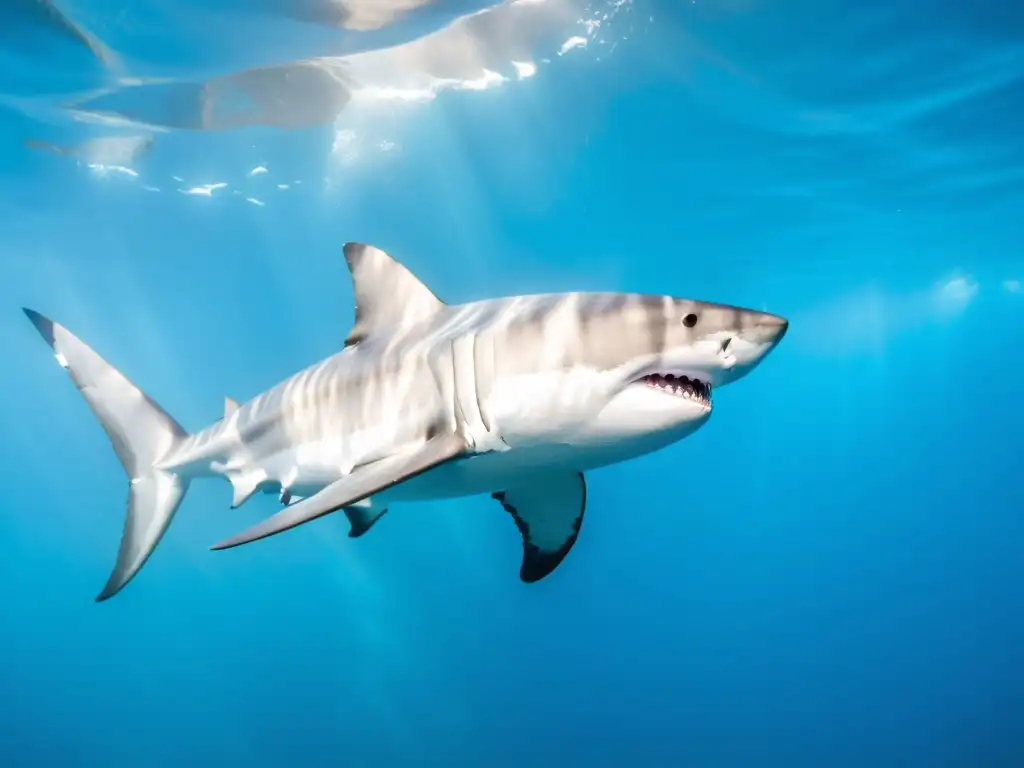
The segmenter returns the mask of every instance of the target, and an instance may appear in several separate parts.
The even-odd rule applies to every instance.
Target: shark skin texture
[[[343,248],[355,296],[355,321],[340,350],[242,404],[226,397],[221,420],[190,434],[154,401],[67,329],[31,309],[24,310],[99,420],[129,478],[128,509],[115,564],[96,601],[108,600],[134,578],[158,545],[193,480],[217,476],[231,483],[233,508],[260,492],[278,495],[282,511],[212,547],[224,550],[266,538],[341,510],[354,538],[367,534],[394,503],[489,494],[512,517],[522,537],[521,581],[535,583],[555,571],[578,539],[586,509],[586,472],[657,451],[692,434],[711,418],[713,390],[744,378],[779,344],[789,325],[782,317],[750,309],[673,297],[625,293],[580,292],[509,297],[448,306],[392,256],[373,246],[349,242]]]

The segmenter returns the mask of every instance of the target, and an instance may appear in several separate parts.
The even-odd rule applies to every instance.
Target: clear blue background
[[[877,8],[836,0],[634,2],[605,31],[614,44],[555,59],[530,79],[482,92],[451,92],[373,127],[398,144],[343,166],[331,154],[332,128],[162,134],[134,178],[96,175],[71,159],[24,149],[20,139],[93,135],[95,127],[36,123],[15,107],[0,107],[0,598],[0,763],[12,766],[668,766],[1019,766],[1024,764],[1023,429],[1024,274],[1024,21],[1009,2],[893,2]],[[512,293],[596,289],[666,293],[764,308],[791,318],[789,336],[756,374],[717,395],[714,418],[693,438],[643,459],[591,474],[589,511],[577,545],[557,573],[535,586],[519,583],[520,538],[511,520],[488,498],[398,507],[365,538],[349,541],[344,519],[331,517],[251,547],[213,554],[207,546],[271,513],[274,500],[260,497],[231,512],[227,484],[196,484],[154,557],[127,590],[105,604],[92,603],[112,564],[123,522],[125,478],[97,423],[19,310],[24,304],[55,317],[92,345],[192,430],[220,417],[224,395],[244,400],[337,348],[352,321],[352,294],[339,249],[345,239],[372,242],[395,254],[448,302]],[[3,65],[9,93],[58,91],[61,71],[79,88],[91,75],[75,45],[54,40],[44,62],[23,51]],[[212,197],[179,195],[179,186],[225,181]]]

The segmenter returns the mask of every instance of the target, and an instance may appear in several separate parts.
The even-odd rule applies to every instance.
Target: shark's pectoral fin
[[[523,559],[520,574],[522,581],[529,583],[539,581],[558,567],[575,543],[583,520],[586,504],[586,483],[582,473],[542,475],[529,485],[491,494],[512,516],[523,537]]]
[[[344,508],[344,512],[351,526],[348,537],[357,538],[366,533],[387,511],[387,507],[379,507],[374,505],[371,499],[365,499],[355,504]]]
[[[247,530],[213,546],[214,550],[226,549],[267,537],[284,531],[349,506],[358,501],[411,478],[460,455],[467,447],[465,439],[457,433],[447,433],[433,437],[414,450],[385,458],[357,469],[351,474],[341,478],[317,493],[287,507],[278,513]]]

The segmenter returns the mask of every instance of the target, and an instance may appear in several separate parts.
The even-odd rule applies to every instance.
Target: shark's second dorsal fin
[[[239,404],[233,399],[229,397],[225,397],[224,410],[224,417],[225,419],[231,416],[239,408]]]
[[[382,250],[365,244],[349,242],[344,245],[343,252],[351,274],[355,299],[355,322],[344,344],[345,348],[352,346],[378,331],[393,333],[411,328],[425,320],[445,306],[416,276]]]

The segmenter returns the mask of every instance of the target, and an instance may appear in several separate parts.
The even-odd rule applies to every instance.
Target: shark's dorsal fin
[[[233,399],[229,397],[225,397],[224,410],[224,419],[229,418],[239,408],[239,404]]]
[[[352,346],[378,331],[393,333],[411,328],[422,322],[445,306],[416,276],[386,253],[378,248],[360,243],[349,242],[344,245],[343,252],[351,274],[355,299],[355,322],[344,344],[345,348]]]

